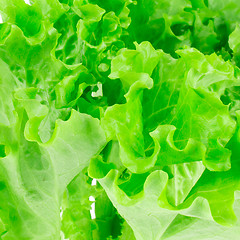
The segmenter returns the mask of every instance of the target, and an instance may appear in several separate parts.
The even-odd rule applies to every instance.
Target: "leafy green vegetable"
[[[240,232],[240,179],[239,175],[240,165],[240,20],[239,15],[240,5],[238,0],[215,1],[211,0],[179,0],[173,1],[157,0],[31,0],[28,4],[23,0],[0,0],[0,12],[2,21],[0,25],[0,240],[58,240],[62,239],[111,240],[168,240],[195,239],[238,240]]]

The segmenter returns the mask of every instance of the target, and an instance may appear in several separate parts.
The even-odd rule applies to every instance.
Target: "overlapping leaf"
[[[65,238],[141,240],[146,239],[238,239],[239,231],[239,112],[240,108],[239,91],[239,2],[235,0],[218,1],[179,0],[175,1],[155,0],[105,0],[31,0],[29,5],[22,0],[0,0],[0,11],[3,22],[0,26],[0,223],[0,239],[26,239],[47,240]],[[95,196],[96,219],[91,219],[89,195]],[[92,178],[98,178],[97,186],[91,186]]]

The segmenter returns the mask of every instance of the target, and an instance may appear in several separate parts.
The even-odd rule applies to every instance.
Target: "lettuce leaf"
[[[210,0],[178,0],[174,1],[158,0],[29,0],[0,0],[0,201],[0,240],[52,240],[69,239],[118,240],[209,239],[228,239],[237,240],[240,232],[239,197],[240,114],[239,25],[239,2],[235,0],[216,1]],[[95,210],[95,218],[90,214]]]

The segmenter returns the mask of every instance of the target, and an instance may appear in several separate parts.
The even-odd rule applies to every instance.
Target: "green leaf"
[[[15,93],[16,101],[14,108],[15,113],[15,121],[9,126],[1,126],[1,132],[5,133],[1,139],[1,143],[7,146],[6,156],[4,156],[0,159],[1,171],[0,177],[1,189],[0,217],[5,225],[5,231],[1,239],[31,238],[48,239],[53,237],[58,239],[60,235],[60,210],[62,195],[70,181],[84,168],[87,166],[91,158],[101,150],[105,144],[105,135],[99,124],[98,120],[83,114],[73,111],[68,121],[57,120],[53,134],[48,142],[42,143],[37,130],[41,121],[48,113],[48,107],[42,104],[35,88],[19,90]],[[11,108],[11,101],[6,104]],[[10,136],[6,139],[6,133]]]
[[[156,48],[162,49],[166,52],[170,53],[174,55],[174,51],[178,49],[180,46],[189,45],[189,25],[191,25],[193,21],[193,15],[189,12],[184,10],[191,7],[190,1],[182,0],[174,1],[176,2],[162,1],[145,0],[143,1],[138,1],[136,5],[132,7],[132,15],[131,13],[132,20],[129,31],[132,36],[133,41],[141,42],[144,41],[148,41]],[[176,34],[174,30],[176,27],[181,29],[180,34]]]
[[[117,208],[122,217],[126,220],[133,230],[135,235],[136,239],[145,239],[149,238],[154,239],[158,239],[167,227],[170,222],[175,218],[176,214],[174,213],[171,214],[167,213],[167,210],[161,209],[157,206],[158,192],[159,194],[163,190],[164,182],[166,183],[167,179],[167,174],[162,172],[157,171],[149,177],[145,183],[145,192],[144,196],[139,199],[137,198],[130,199],[116,184],[118,174],[117,170],[111,170],[107,175],[107,177],[99,180],[100,183],[103,187],[116,208]],[[91,171],[91,175],[98,174]]]
[[[240,32],[239,27],[239,25],[237,24],[235,29],[229,36],[229,45],[233,52],[234,58],[235,61],[238,66],[239,66],[240,56],[240,49],[239,40],[238,42]]]
[[[93,232],[96,228],[96,226],[91,218],[90,211],[92,202],[89,201],[89,196],[94,195],[95,191],[91,186],[91,179],[85,175],[84,171],[76,176],[70,183],[67,188],[64,194],[62,206],[62,217],[61,222],[62,224],[61,229],[63,232],[65,238],[74,239],[84,238],[89,240],[93,239]]]
[[[0,0],[0,91],[0,239],[7,240],[21,239],[51,240],[67,238],[72,240],[85,239],[93,240],[114,239],[136,240],[189,239],[238,239],[240,225],[239,218],[240,181],[239,177],[240,133],[240,93],[239,46],[238,40],[240,19],[239,14],[239,0],[174,0],[113,0],[30,0],[29,5],[22,0]],[[90,211],[94,201],[96,218],[92,220]],[[97,180],[96,186],[92,186],[92,179]]]

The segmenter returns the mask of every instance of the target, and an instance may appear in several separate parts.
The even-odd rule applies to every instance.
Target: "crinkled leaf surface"
[[[235,0],[178,0],[174,1],[160,0],[31,0],[28,4],[21,0],[0,0],[0,12],[2,21],[0,25],[0,240],[54,240],[65,239],[108,240],[115,239],[130,240],[195,239],[238,240],[240,232],[239,217],[239,158],[240,154],[239,121],[240,100],[239,41],[239,1]],[[95,219],[90,215],[95,205]]]

